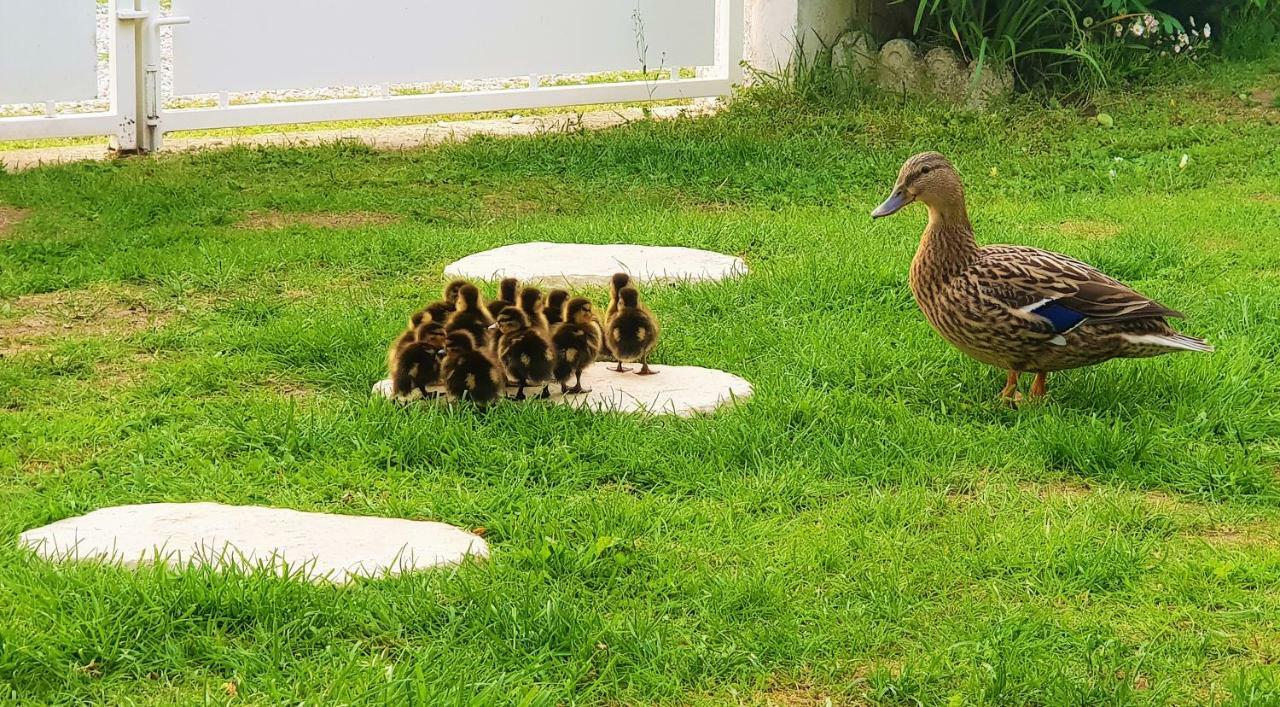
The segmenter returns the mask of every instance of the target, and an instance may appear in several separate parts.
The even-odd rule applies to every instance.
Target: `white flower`
[[[1196,27],[1196,22],[1194,16],[1190,16],[1189,18],[1189,22],[1192,27]]]
[[[1115,169],[1111,169],[1109,172],[1109,176],[1114,179],[1117,175],[1117,173]]]
[[[1210,36],[1211,30],[1209,23],[1206,22],[1203,27],[1203,35],[1207,40]]]
[[[1148,32],[1153,34],[1157,32],[1159,28],[1159,23],[1153,15],[1148,14],[1143,16],[1143,21]]]
[[[1174,49],[1175,54],[1180,53],[1182,49],[1182,45],[1175,45],[1173,51]]]
[[[1185,153],[1183,153],[1179,162],[1179,169],[1185,169],[1189,162],[1189,155]]]
[[[1117,22],[1114,26],[1114,33],[1117,38],[1123,35],[1124,30],[1122,25]]]
[[[1142,25],[1136,21],[1131,25],[1130,29],[1133,34],[1138,37],[1142,37],[1144,30]]]

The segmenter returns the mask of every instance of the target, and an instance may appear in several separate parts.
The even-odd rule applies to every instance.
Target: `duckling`
[[[410,319],[410,329],[416,329],[422,322],[427,320],[442,324],[446,323],[449,316],[454,310],[453,306],[444,301],[437,301],[428,305],[424,308],[413,314]]]
[[[629,275],[623,272],[619,272],[612,275],[610,286],[610,292],[608,304],[605,314],[605,322],[611,321],[619,306],[619,294],[621,290],[631,284]]]
[[[520,293],[519,307],[527,317],[530,326],[541,331],[544,336],[549,336],[549,326],[547,318],[544,313],[544,301],[541,291],[533,287],[526,287]]]
[[[461,329],[448,334],[445,341],[446,354],[441,369],[447,397],[451,401],[466,400],[482,405],[487,405],[505,396],[506,381],[498,363],[479,345],[469,331]]]
[[[570,294],[567,290],[557,288],[552,290],[547,296],[546,305],[543,312],[549,326],[554,330],[555,325],[565,321],[565,304],[569,300]]]
[[[471,333],[476,343],[482,347],[487,345],[488,329],[494,320],[482,305],[479,290],[474,285],[464,284],[457,292],[457,310],[450,316],[445,329],[450,332],[465,330]]]
[[[617,372],[625,372],[631,369],[622,366],[623,361],[638,361],[642,364],[638,375],[652,375],[658,373],[649,368],[646,360],[657,344],[660,331],[658,322],[646,306],[640,303],[638,289],[628,286],[620,289],[618,293],[618,305],[612,316],[607,319],[608,340],[613,353],[618,361],[617,368],[611,369]]]
[[[443,300],[448,306],[451,311],[455,310],[459,293],[462,288],[470,284],[466,279],[457,279],[448,283],[443,290]]]
[[[1036,372],[1030,395],[1037,399],[1046,395],[1048,373],[1100,363],[1118,357],[1148,357],[1180,351],[1211,352],[1214,348],[1206,341],[1177,332],[1165,320],[1183,315],[1139,293],[1097,269],[1071,257],[1026,246],[978,245],[967,211],[962,182],[954,167],[941,153],[927,152],[910,157],[902,166],[890,197],[872,212],[873,219],[892,215],[916,200],[926,205],[929,219],[910,270],[909,285],[918,304],[931,326],[947,341],[970,357],[1008,372],[1001,398],[1015,403],[1021,396],[1017,389],[1021,372]]]
[[[550,396],[549,383],[552,377],[555,355],[548,338],[541,330],[531,324],[526,313],[517,307],[508,307],[502,311],[493,327],[499,331],[497,348],[499,360],[505,368],[508,375],[514,379],[518,388],[515,398],[519,400],[525,399],[524,388],[531,385],[545,384],[540,397],[545,398]]]
[[[432,321],[425,321],[413,332],[415,339],[401,347],[392,357],[390,371],[393,393],[397,400],[413,399],[415,394],[425,398],[434,397],[434,393],[428,393],[427,386],[438,383],[440,379],[442,350],[445,343],[446,333],[443,325]]]
[[[500,312],[508,306],[514,306],[518,304],[517,296],[518,284],[518,280],[514,278],[505,278],[500,282],[498,299],[489,302],[487,306],[490,315],[496,319]]]
[[[555,355],[554,377],[560,384],[563,395],[588,393],[591,389],[584,389],[581,383],[582,372],[598,357],[602,341],[602,333],[597,323],[592,303],[588,299],[579,297],[569,301],[565,309],[565,321],[555,327],[552,339]],[[570,375],[574,375],[575,383],[571,388],[567,384]]]

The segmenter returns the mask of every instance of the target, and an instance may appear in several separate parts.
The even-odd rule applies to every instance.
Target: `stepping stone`
[[[747,273],[747,266],[741,258],[708,251],[679,247],[642,246],[621,244],[598,245],[536,242],[504,246],[468,256],[447,266],[444,271],[445,276],[486,280],[514,277],[522,281],[541,282],[550,285],[607,285],[614,273],[625,272],[641,283],[716,281]]]
[[[21,533],[20,544],[51,560],[93,560],[117,562],[130,566],[159,559],[176,568],[191,565],[269,567],[282,575],[286,568],[291,576],[300,576],[312,582],[345,583],[355,577],[381,577],[461,562],[468,557],[488,557],[488,548],[484,539],[448,524],[379,517],[348,516],[251,506],[230,506],[213,503],[159,503],[106,508]]]
[[[659,374],[650,376],[635,375],[639,364],[625,364],[633,372],[619,373],[609,370],[615,363],[596,362],[583,373],[582,385],[592,391],[585,394],[564,396],[560,393],[558,383],[550,385],[552,396],[544,401],[531,398],[518,404],[537,404],[544,403],[569,405],[597,412],[647,413],[686,416],[710,412],[750,397],[753,391],[752,385],[744,379],[722,371],[694,366],[670,366],[655,364],[650,366]],[[387,379],[374,384],[373,393],[391,399],[391,381]],[[539,388],[526,388],[526,395],[541,393]],[[442,388],[429,388],[430,392],[444,393]],[[441,397],[427,402],[444,402]],[[514,389],[508,389],[508,395],[514,395]]]

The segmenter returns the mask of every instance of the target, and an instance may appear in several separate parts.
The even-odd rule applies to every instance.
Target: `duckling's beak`
[[[498,328],[498,323],[496,322],[487,327],[488,330],[494,330]]]
[[[870,213],[872,218],[878,218],[892,215],[908,204],[914,199],[903,188],[896,188],[892,194],[874,210]]]

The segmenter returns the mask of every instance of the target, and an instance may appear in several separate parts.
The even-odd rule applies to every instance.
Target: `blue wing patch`
[[[1070,330],[1077,326],[1087,318],[1085,315],[1056,302],[1051,301],[1029,311],[1048,320],[1054,328],[1055,333],[1061,334]]]

